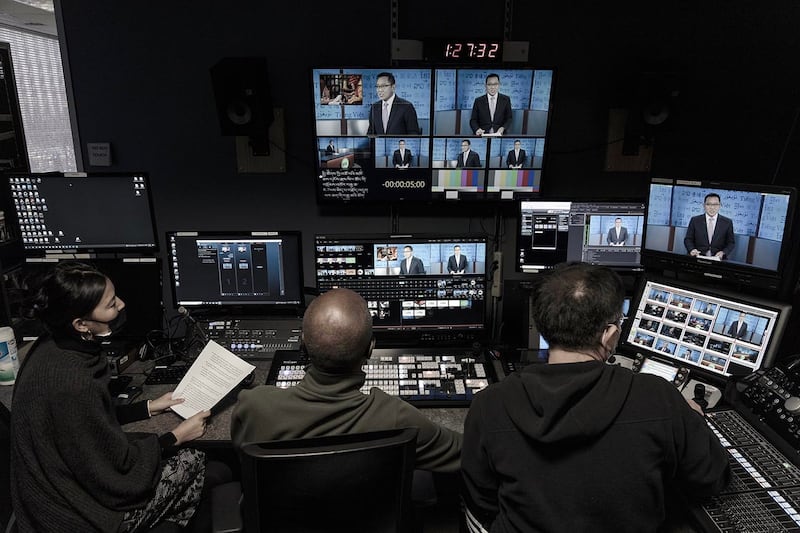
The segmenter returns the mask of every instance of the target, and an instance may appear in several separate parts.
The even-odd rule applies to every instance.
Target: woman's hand
[[[184,402],[183,398],[175,399],[172,398],[172,392],[169,392],[154,400],[150,400],[148,406],[151,416],[162,413],[174,405]]]
[[[179,445],[185,442],[193,440],[201,436],[205,433],[207,418],[211,415],[210,410],[200,412],[185,420],[174,429],[172,431],[176,438],[176,445]]]

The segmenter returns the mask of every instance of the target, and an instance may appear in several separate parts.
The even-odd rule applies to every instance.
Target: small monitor
[[[85,173],[61,174],[11,174],[4,177],[13,210],[13,217],[17,223],[23,248],[28,255],[76,251],[87,252],[155,252],[157,248],[149,183],[147,173]]]
[[[167,232],[167,243],[170,265],[170,276],[175,305],[189,308],[212,309],[233,314],[237,312],[290,313],[293,308],[301,308],[303,303],[303,282],[300,233],[295,231],[232,232],[194,231]]]
[[[734,284],[745,284],[775,289],[781,282],[781,276],[790,262],[792,222],[795,216],[796,190],[790,187],[750,184],[735,184],[696,180],[653,179],[650,185],[647,215],[644,229],[643,262],[646,267],[691,273]]]
[[[321,293],[336,288],[349,288],[360,294],[366,299],[373,317],[373,328],[379,340],[420,338],[424,332],[447,332],[456,341],[458,332],[470,332],[472,336],[484,331],[487,312],[487,238],[475,236],[366,235],[317,235],[315,242],[315,258],[317,287]]]
[[[519,221],[517,237],[518,253],[517,270],[523,272],[536,272],[550,268],[562,262],[580,262],[606,266],[619,270],[641,270],[641,247],[645,208],[644,201],[579,201],[557,200],[521,200],[519,204]]]
[[[676,365],[720,377],[745,375],[773,364],[791,309],[788,304],[696,285],[647,278],[643,282],[631,308],[620,345],[622,351],[633,351],[670,361]]]

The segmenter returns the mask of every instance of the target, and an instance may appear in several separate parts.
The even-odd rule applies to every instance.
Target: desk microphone
[[[193,330],[199,331],[201,337],[204,342],[208,341],[206,334],[195,318],[191,316],[190,310],[183,306],[179,306],[177,310],[178,314],[182,316],[185,320],[191,324]],[[189,330],[187,330],[187,337],[189,333]]]

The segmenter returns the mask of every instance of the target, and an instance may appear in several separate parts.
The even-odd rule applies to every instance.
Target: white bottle
[[[16,341],[12,327],[0,327],[0,385],[14,385],[16,376],[19,369],[19,363],[17,355],[17,348]]]

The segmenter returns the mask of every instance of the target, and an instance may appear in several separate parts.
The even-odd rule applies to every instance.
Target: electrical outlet
[[[491,291],[491,296],[495,298],[500,298],[502,295],[502,280],[503,276],[502,257],[502,252],[494,252],[493,262],[497,265],[493,272]]]

